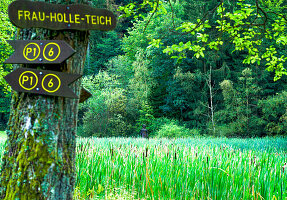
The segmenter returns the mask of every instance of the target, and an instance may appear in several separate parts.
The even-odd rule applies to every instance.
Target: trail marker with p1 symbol
[[[67,86],[69,85],[81,77],[81,75],[77,74],[71,74],[60,72],[51,71],[45,70],[39,70],[27,68],[19,68],[12,72],[3,78],[11,85],[13,90],[15,90],[19,92],[23,92],[39,94],[46,95],[58,96],[70,98],[80,98]]]
[[[75,53],[74,49],[64,41],[60,40],[8,40],[8,42],[15,50],[14,54],[7,59],[4,63],[25,64],[57,64],[61,63],[70,57]]]

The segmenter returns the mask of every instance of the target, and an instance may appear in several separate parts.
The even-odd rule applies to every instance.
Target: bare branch
[[[214,13],[217,8],[221,5],[223,4],[223,0],[221,0],[219,4],[210,11],[205,13],[205,14],[196,25],[195,28],[188,32],[183,33],[182,35],[187,34],[192,32],[206,21],[207,16],[208,16]]]
[[[174,11],[170,0],[168,0],[172,11],[172,18],[173,26],[175,29],[174,16]]]
[[[272,13],[276,15],[281,17],[287,21],[287,17],[281,14],[276,13],[276,12],[273,11],[268,13]]]
[[[263,24],[264,28],[264,33],[266,29],[266,23],[268,18],[267,14],[259,5],[258,0],[256,0],[256,5],[257,9],[261,11],[262,12],[264,16],[264,20]]]
[[[155,9],[148,21],[147,24],[146,24],[144,29],[143,32],[144,33],[146,29],[152,18],[156,12],[158,8],[159,4],[159,0],[157,0],[157,4]]]

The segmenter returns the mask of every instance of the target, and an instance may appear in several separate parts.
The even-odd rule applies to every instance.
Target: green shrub
[[[131,135],[131,132],[133,129],[132,125],[128,124],[122,115],[120,114],[115,114],[113,117],[109,118],[107,125],[107,131],[109,134],[109,136],[123,136],[127,137],[127,136]],[[96,136],[95,133],[94,136]]]
[[[221,137],[235,137],[237,136],[236,131],[237,133],[236,128],[236,124],[234,123],[230,123],[227,125],[220,125],[216,126],[215,131],[216,129],[216,135],[214,136]]]
[[[259,101],[259,106],[262,110],[262,118],[264,121],[265,128],[264,129],[267,135],[271,136],[278,135],[286,135],[287,131],[287,100],[286,102],[287,97],[287,93],[285,90],[284,92],[274,95],[276,96],[271,96],[264,100]]]
[[[234,137],[243,137],[241,138],[253,136],[259,137],[257,136],[262,136],[263,132],[262,133],[263,127],[263,120],[260,118],[256,116],[252,116],[248,118],[246,117],[242,117],[235,121],[227,124],[217,125],[215,128],[215,135],[213,136],[222,137],[229,137],[227,138]],[[213,135],[213,134],[210,128],[209,134],[210,132],[211,134],[209,135]]]
[[[147,127],[147,128],[149,132],[149,136],[152,137],[156,136],[158,131],[159,131],[162,126],[166,124],[171,123],[173,120],[163,117],[159,118],[155,118],[151,123],[149,127]]]
[[[80,106],[80,110],[83,114],[82,122],[83,126],[82,131],[84,133],[78,133],[82,136],[111,137],[112,136],[129,136],[132,132],[132,127],[128,120],[129,116],[127,112],[127,107],[128,103],[125,89],[121,88],[116,76],[110,75],[106,72],[100,72],[95,76],[87,76],[83,78],[83,86],[91,92],[93,96]]]
[[[191,130],[185,127],[186,126],[181,126],[177,124],[175,120],[170,120],[170,122],[163,125],[160,128],[157,132],[157,137],[172,138],[184,137],[197,136],[199,135],[199,131],[197,129],[193,129]]]
[[[78,125],[80,126],[77,126],[77,131],[76,135],[82,137],[87,137],[87,134],[86,136],[82,125]]]

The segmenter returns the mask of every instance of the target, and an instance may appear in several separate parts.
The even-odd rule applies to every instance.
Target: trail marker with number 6
[[[27,68],[20,68],[3,77],[11,86],[13,90],[20,92],[25,92],[46,95],[58,96],[70,98],[80,98],[67,86],[69,85],[81,77],[81,75],[75,74],[71,74],[59,72],[44,70],[39,70]]]
[[[14,54],[3,63],[27,64],[57,64],[61,63],[70,57],[75,53],[74,49],[64,41],[60,40],[8,40],[8,42],[15,50]]]

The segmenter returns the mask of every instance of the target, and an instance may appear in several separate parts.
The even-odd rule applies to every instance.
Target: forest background
[[[280,135],[286,135],[287,129],[287,79],[285,65],[287,53],[285,46],[287,42],[287,36],[285,28],[287,24],[286,9],[287,3],[279,0],[275,1],[248,0],[242,1],[184,0],[170,1],[92,0],[94,7],[101,8],[106,8],[114,12],[119,18],[117,28],[112,32],[91,31],[83,80],[83,85],[93,96],[79,106],[78,127],[78,135],[103,137],[116,136],[138,136],[142,125],[146,123],[150,136],[165,137],[183,137],[204,135],[230,137],[258,137]],[[7,8],[11,0],[3,0],[0,4],[1,9],[0,38],[0,122],[1,130],[5,129],[9,117],[11,90],[2,77],[12,71],[12,65],[2,64],[14,52],[7,40],[16,38],[17,30],[9,21]]]

